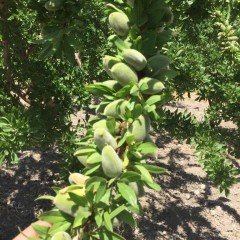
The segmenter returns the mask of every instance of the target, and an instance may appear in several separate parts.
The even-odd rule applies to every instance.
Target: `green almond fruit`
[[[108,74],[111,78],[112,77],[111,68],[116,64],[120,62],[121,61],[117,58],[112,56],[106,55],[103,59],[103,66],[105,70]]]
[[[114,12],[109,15],[109,23],[114,32],[118,35],[122,37],[124,37],[128,35],[129,31],[129,20],[126,14],[118,12]]]
[[[165,88],[162,82],[161,82],[157,79],[146,77],[142,79],[139,82],[140,91],[144,94],[148,95],[152,95],[157,94],[163,91]]]
[[[96,130],[98,128],[105,128],[103,129],[108,130],[107,125],[107,121],[105,119],[101,119],[103,120],[100,120],[94,123],[93,126],[93,130]]]
[[[117,118],[119,118],[125,114],[126,112],[126,107],[128,106],[129,102],[125,100],[121,99],[120,100],[116,100],[109,104],[108,104],[104,110],[104,113],[102,113],[106,116]]]
[[[169,67],[170,63],[170,59],[167,57],[163,55],[159,54],[156,55],[148,59],[148,66],[149,72],[151,75],[153,77],[159,74],[162,69],[165,69]]]
[[[72,173],[69,175],[69,179],[68,179],[70,183],[70,184],[74,185],[78,185],[82,187],[86,186],[85,185],[86,180],[90,177],[86,176],[85,176],[79,173]]]
[[[48,11],[55,11],[59,10],[62,6],[63,5],[63,1],[61,0],[50,0],[46,2],[44,6]]]
[[[167,24],[171,24],[173,22],[174,18],[174,16],[170,8],[168,7],[166,7],[164,8],[165,12],[163,17],[163,21]]]
[[[114,91],[118,91],[123,87],[117,82],[119,81],[113,80],[109,80],[105,81],[101,83],[103,86],[107,87],[112,90]]]
[[[107,126],[107,120],[105,119],[101,119],[103,120],[99,120],[99,121],[94,123],[93,126],[93,130],[96,130],[98,128],[103,128],[108,131],[109,131],[108,127]],[[119,131],[119,126],[120,126],[119,122],[116,122],[115,131],[115,133],[118,133]]]
[[[132,124],[130,127],[129,131],[132,135],[133,134],[135,141],[142,142],[147,137],[150,130],[150,121],[149,117],[145,115],[142,115],[136,119]]]
[[[56,233],[55,233],[51,239],[52,240],[72,240],[72,239],[68,233],[61,231]]]
[[[138,76],[135,70],[134,70],[126,64],[122,63],[117,63],[111,68],[111,72],[114,79],[116,80],[123,86],[127,85],[131,83],[137,83],[138,81]]]
[[[123,171],[123,162],[115,151],[111,146],[105,146],[102,151],[102,168],[105,175],[110,178],[114,178],[120,176]]]
[[[60,210],[65,213],[71,216],[76,217],[78,214],[82,209],[82,207],[78,206],[72,199],[71,201],[69,194],[66,192],[62,193],[61,190],[56,196],[53,201],[54,205]],[[82,196],[84,195],[84,191],[83,189],[79,189],[74,191],[74,194],[76,194],[80,196]]]
[[[117,141],[115,139],[106,129],[102,128],[97,128],[94,132],[94,142],[97,146],[99,150],[101,150],[107,145],[113,146],[111,147],[114,149],[118,148],[117,147]]]
[[[147,61],[144,55],[138,51],[134,49],[127,49],[123,51],[123,57],[126,62],[136,70],[139,71],[143,70],[146,66],[147,65]]]

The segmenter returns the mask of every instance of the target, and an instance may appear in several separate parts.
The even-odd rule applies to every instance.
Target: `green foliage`
[[[55,208],[49,212],[41,214],[38,218],[53,223],[51,227],[32,226],[40,235],[39,239],[118,239],[125,239],[116,233],[114,223],[124,223],[136,228],[135,214],[142,214],[139,198],[144,194],[144,187],[158,191],[162,188],[153,180],[153,174],[165,174],[165,169],[147,163],[148,157],[155,158],[157,154],[157,146],[151,141],[151,127],[164,128],[182,139],[187,139],[196,146],[200,162],[214,183],[228,195],[230,186],[236,182],[236,178],[239,173],[227,158],[227,151],[217,132],[208,126],[218,124],[223,120],[232,120],[239,125],[239,50],[237,26],[239,22],[237,15],[239,8],[238,2],[226,1],[221,3],[209,1],[168,1],[180,22],[176,22],[173,29],[169,30],[170,24],[174,21],[172,11],[163,0],[140,0],[130,1],[122,0],[108,1],[106,13],[109,17],[107,22],[104,13],[105,5],[103,1],[65,0],[27,0],[20,2],[10,1],[3,5],[4,11],[0,11],[2,21],[0,25],[2,47],[0,103],[6,106],[1,108],[0,127],[0,162],[7,158],[14,163],[17,159],[17,152],[27,147],[30,143],[34,146],[47,147],[56,143],[64,159],[63,169],[70,172],[69,186],[56,191],[56,196],[46,196],[40,197],[52,200]],[[197,92],[200,100],[207,100],[210,104],[205,122],[199,123],[191,114],[167,111],[163,106],[174,99],[174,91],[180,97],[186,92]],[[70,128],[70,113],[81,109],[84,105],[96,112],[96,116],[89,121],[84,136],[75,137],[79,132]],[[99,99],[99,105],[89,104],[89,94]],[[171,62],[166,53],[174,59],[175,71],[169,67]],[[108,24],[112,35],[106,40],[106,36],[109,32]],[[172,33],[172,42],[167,43]],[[112,79],[106,80],[107,74]],[[10,105],[13,100],[14,107]],[[221,9],[227,6],[226,10]]]
[[[191,94],[193,92],[197,94],[197,101],[207,100],[209,104],[203,123],[198,122],[192,115],[186,112],[184,113],[159,110],[161,117],[156,119],[155,129],[165,129],[174,136],[182,140],[186,140],[197,148],[199,160],[211,179],[219,188],[221,192],[229,193],[229,188],[235,183],[239,173],[233,165],[227,154],[230,150],[232,143],[230,145],[226,140],[226,136],[217,126],[223,121],[232,121],[239,127],[240,114],[239,101],[240,103],[239,86],[239,63],[240,65],[239,36],[238,26],[240,20],[238,14],[240,5],[238,1],[206,1],[195,0],[191,1],[169,1],[173,11],[175,19],[172,29],[172,36],[171,41],[164,45],[164,52],[168,54],[174,60],[173,65],[177,71],[168,73],[176,78],[165,78],[163,82],[166,85],[169,92],[177,96],[174,100],[181,99],[185,93]],[[236,146],[233,147],[238,149],[239,130],[237,129],[235,134],[236,138],[231,140]]]
[[[166,171],[158,166],[147,164],[149,156],[156,157],[157,147],[152,141],[149,134],[152,120],[160,117],[156,111],[157,107],[161,108],[159,102],[167,102],[170,98],[165,97],[169,94],[164,88],[162,82],[166,76],[162,73],[161,78],[157,78],[160,68],[164,71],[171,71],[169,65],[170,61],[161,55],[159,68],[151,63],[154,56],[159,56],[158,51],[162,48],[156,40],[162,33],[158,31],[158,27],[164,27],[169,24],[169,18],[170,10],[164,2],[155,6],[159,1],[135,1],[131,8],[126,1],[118,1],[114,4],[108,4],[109,23],[114,33],[109,39],[112,46],[117,50],[113,58],[104,58],[104,66],[108,74],[121,85],[117,88],[104,83],[96,83],[87,85],[86,89],[91,94],[99,97],[100,104],[91,106],[97,113],[90,121],[84,137],[80,138],[77,142],[78,148],[74,154],[84,167],[80,174],[76,172],[70,175],[70,186],[61,189],[53,199],[55,210],[42,214],[39,219],[50,221],[53,225],[41,234],[41,238],[50,238],[58,234],[62,235],[66,232],[76,239],[125,239],[115,232],[114,223],[126,223],[135,228],[136,224],[133,215],[142,213],[139,197],[144,194],[144,187],[160,191],[161,187],[154,181],[152,174],[162,174]],[[138,50],[138,55],[147,62],[137,69],[134,56],[134,66],[136,71],[132,69],[132,57],[130,62],[124,53],[131,48],[135,54]],[[156,7],[161,13],[161,17],[155,15]],[[149,39],[150,32],[154,38]],[[155,79],[149,78],[156,75]]]
[[[64,5],[56,11],[48,11],[44,6],[47,1],[41,1],[25,0],[20,2],[12,1],[5,1],[3,8],[0,12],[1,18],[0,29],[1,41],[4,43],[0,45],[1,54],[0,67],[0,103],[4,110],[11,111],[12,106],[22,110],[22,104],[24,108],[23,116],[28,119],[28,123],[26,131],[31,133],[31,142],[25,144],[44,149],[59,144],[70,129],[70,114],[82,109],[88,100],[88,96],[85,91],[83,84],[97,78],[102,81],[106,76],[99,63],[103,55],[108,49],[105,39],[108,30],[103,18],[103,9],[104,3],[100,1],[64,1]],[[23,148],[17,148],[18,143],[14,149],[15,153]],[[52,46],[60,42],[59,49]],[[44,31],[49,33],[44,35]]]
[[[160,122],[156,122],[154,127],[157,130],[165,129],[167,131],[174,137],[182,141],[185,140],[196,148],[196,155],[201,165],[215,185],[219,187],[220,192],[225,192],[226,195],[228,195],[230,191],[230,187],[237,182],[237,177],[239,176],[240,172],[233,164],[231,160],[229,159],[228,154],[229,151],[226,143],[222,141],[222,134],[216,130],[212,129],[211,128],[208,123],[204,122],[202,123],[197,121],[197,119],[191,114],[187,112],[182,113],[177,111],[173,112],[168,110],[164,110],[162,114],[163,117]]]
[[[10,112],[6,112],[0,111],[0,165],[7,159],[7,163],[18,163],[19,161],[17,154],[18,151],[23,150],[27,148],[27,145],[30,140],[29,123],[28,119],[25,117],[23,113],[22,114],[23,109],[12,108]]]
[[[205,127],[200,125],[193,141],[196,148],[196,154],[199,158],[199,162],[204,166],[204,169],[210,178],[219,188],[220,192],[224,191],[227,196],[230,191],[230,187],[237,182],[237,177],[240,173],[239,169],[235,168],[230,160],[227,155],[227,147],[220,142],[218,138],[215,137],[214,133],[211,134],[211,131]]]
[[[171,56],[174,60],[174,66],[180,73],[178,77],[172,83],[180,96],[186,92],[196,92],[198,96],[198,100],[207,100],[210,105],[207,111],[207,116],[211,122],[212,126],[220,124],[222,120],[235,122],[239,127],[240,115],[240,110],[239,106],[240,96],[239,74],[240,64],[239,25],[240,21],[239,14],[240,6],[239,1],[207,1],[194,0],[192,1],[170,1],[176,20],[174,24],[172,41],[165,46],[167,54]]]
[[[77,169],[81,169],[82,165],[79,161],[73,154],[73,153],[76,149],[77,140],[76,137],[80,132],[81,129],[77,128],[78,129],[72,129],[68,131],[63,132],[60,137],[60,138],[57,139],[57,143],[56,144],[58,148],[58,150],[61,154],[62,161],[60,163],[60,167],[61,171],[60,176],[62,179],[67,180],[69,176],[69,172],[74,172],[76,168]]]

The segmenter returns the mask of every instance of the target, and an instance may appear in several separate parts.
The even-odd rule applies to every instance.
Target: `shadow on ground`
[[[46,194],[54,194],[50,187],[54,185],[54,180],[58,171],[57,166],[57,159],[59,159],[58,155],[51,153],[46,153],[41,155],[41,159],[37,161],[30,156],[22,159],[20,165],[7,168],[4,167],[0,168],[0,236],[0,240],[9,240],[19,233],[18,228],[23,229],[35,220],[37,215],[43,210],[51,209],[51,204],[47,201],[34,201],[38,196]]]
[[[167,168],[172,175],[159,176],[156,180],[162,187],[163,191],[159,193],[148,191],[146,196],[141,200],[143,204],[144,215],[138,219],[139,225],[138,229],[132,230],[126,226],[122,227],[120,230],[128,240],[158,240],[162,239],[175,240],[230,240],[230,238],[226,238],[221,233],[225,231],[213,224],[214,218],[206,213],[206,209],[215,211],[216,207],[220,207],[224,213],[225,219],[218,218],[218,221],[226,220],[226,218],[231,218],[238,223],[240,222],[240,216],[237,210],[228,205],[228,199],[217,194],[218,198],[212,200],[212,188],[210,181],[204,175],[200,174],[201,169],[196,161],[192,161],[194,157],[192,152],[184,149],[184,146],[173,143],[171,139],[167,136],[161,136],[161,140],[159,146],[162,153],[159,159],[159,166]],[[59,156],[52,153],[41,154],[41,160],[37,161],[30,157],[25,157],[22,161],[19,167],[14,167],[9,169],[3,168],[0,171],[0,240],[11,240],[18,232],[18,227],[24,228],[34,221],[40,212],[51,208],[51,203],[44,201],[34,202],[33,200],[40,195],[52,193],[51,186],[55,185],[53,180],[57,178],[58,168],[57,170]],[[201,194],[195,194],[200,185],[204,185]],[[187,168],[194,169],[194,173],[187,171]]]
[[[138,229],[133,231],[127,226],[121,229],[126,239],[139,240],[145,239],[158,240],[162,239],[173,240],[230,240],[230,238],[225,238],[220,230],[213,225],[213,217],[209,218],[206,213],[206,209],[215,212],[216,207],[220,207],[222,211],[230,217],[234,219],[235,222],[240,223],[240,215],[236,210],[228,205],[229,199],[224,197],[223,198],[219,192],[219,197],[215,200],[211,200],[210,197],[212,194],[212,185],[208,178],[197,173],[193,174],[186,172],[186,167],[200,168],[197,162],[189,161],[191,157],[189,152],[184,153],[176,147],[169,150],[168,154],[164,158],[168,159],[167,164],[165,159],[159,159],[160,161],[159,166],[164,167],[172,174],[169,176],[161,176],[155,179],[162,187],[162,192],[156,194],[155,192],[149,191],[142,201],[143,205],[145,205],[144,211],[144,215],[138,219]],[[162,148],[166,148],[169,143],[168,137],[161,137],[161,144]],[[201,190],[201,194],[196,194],[200,185],[205,187]],[[194,189],[189,188],[189,185],[197,187]],[[180,161],[185,161],[185,164],[184,164]]]

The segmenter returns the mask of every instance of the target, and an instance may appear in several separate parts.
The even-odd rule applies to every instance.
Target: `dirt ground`
[[[144,215],[138,218],[139,228],[132,230],[126,226],[121,230],[125,237],[130,240],[156,240],[160,239],[173,240],[240,240],[240,183],[236,184],[231,190],[231,194],[228,198],[219,193],[218,189],[213,186],[196,160],[193,148],[185,143],[180,143],[174,140],[164,133],[159,133],[157,140],[159,151],[158,165],[166,168],[170,171],[171,175],[158,176],[156,179],[162,187],[162,191],[159,193],[152,191],[148,191],[146,196],[141,199],[144,210]],[[22,229],[34,221],[39,213],[52,207],[47,201],[33,201],[40,195],[52,193],[51,186],[62,183],[55,181],[58,171],[57,166],[59,161],[61,160],[58,154],[49,152],[41,153],[30,151],[22,153],[20,166],[16,166],[9,168],[1,167],[0,172],[0,240],[9,240],[18,233],[18,227]],[[193,113],[201,120],[207,105],[205,102],[199,103],[195,102],[194,99],[188,99],[178,103],[175,107],[181,110],[188,109]],[[232,123],[223,123],[223,126],[229,128],[236,128]]]

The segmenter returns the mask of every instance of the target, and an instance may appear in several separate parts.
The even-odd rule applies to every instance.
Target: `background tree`
[[[182,140],[186,140],[196,147],[200,162],[214,183],[219,186],[221,191],[229,192],[229,187],[236,182],[236,176],[240,173],[234,165],[239,166],[236,162],[232,161],[231,155],[235,157],[239,157],[239,141],[240,137],[239,130],[240,111],[239,104],[240,97],[239,93],[239,34],[238,30],[239,18],[238,13],[240,5],[238,1],[200,1],[197,0],[193,1],[170,1],[175,20],[171,29],[171,39],[168,43],[164,45],[164,52],[168,54],[173,60],[173,65],[178,72],[178,74],[175,78],[169,79],[171,90],[175,97],[173,102],[183,98],[183,94],[192,94],[197,95],[197,101],[206,100],[210,104],[204,116],[203,122],[200,122],[188,112],[182,113],[177,110],[173,112],[165,109],[162,113],[162,119],[156,123],[157,129],[165,129],[172,135]],[[223,121],[233,121],[237,127],[231,131],[218,126]]]
[[[102,24],[103,12],[103,3],[98,1],[62,1],[58,9],[52,10],[47,7],[47,1],[33,1],[29,0],[15,1],[1,1],[1,8],[0,12],[1,18],[0,26],[1,38],[1,51],[0,72],[1,76],[0,85],[1,116],[0,121],[0,153],[2,161],[7,160],[17,162],[17,151],[32,147],[46,148],[54,145],[56,141],[60,143],[62,138],[67,139],[63,134],[70,131],[70,114],[76,113],[88,99],[83,88],[83,84],[97,78],[101,79],[105,76],[99,65],[99,61],[107,49],[104,39],[107,32],[106,25]]]
[[[239,126],[240,120],[240,110],[239,106],[240,94],[239,72],[240,66],[239,23],[240,19],[238,13],[240,9],[240,5],[239,1],[232,0],[226,1],[203,1],[196,0],[192,1],[170,1],[173,9],[176,21],[174,22],[173,33],[174,33],[172,41],[166,46],[168,54],[174,59],[175,68],[180,72],[179,76],[175,79],[175,86],[180,97],[185,93],[197,92],[198,100],[207,100],[209,104],[209,108],[205,117],[210,121],[211,126],[217,126],[223,121],[232,121]]]

